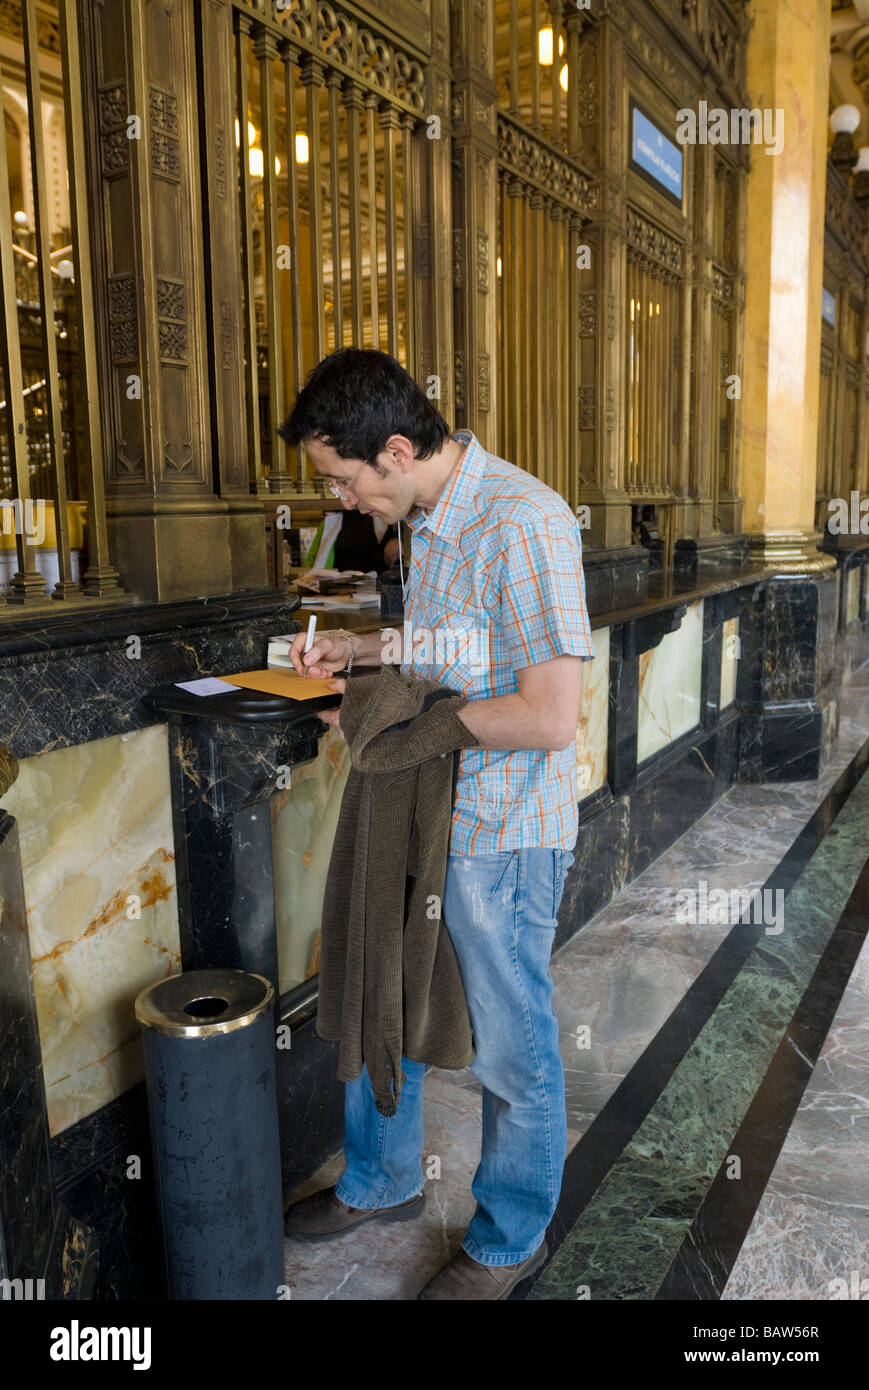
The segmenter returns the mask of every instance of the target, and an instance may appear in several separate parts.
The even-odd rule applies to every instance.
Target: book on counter
[[[279,635],[268,638],[267,669],[293,669],[289,654],[291,644],[293,640],[293,635]]]

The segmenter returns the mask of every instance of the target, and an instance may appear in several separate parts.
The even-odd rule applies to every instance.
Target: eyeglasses
[[[331,494],[340,500],[344,501],[348,490],[353,490],[349,487],[355,481],[362,469],[361,467],[351,478],[343,483],[339,483],[333,480],[329,481],[328,487]],[[362,467],[366,466],[363,463]]]

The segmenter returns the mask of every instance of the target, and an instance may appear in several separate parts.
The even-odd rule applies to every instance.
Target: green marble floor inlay
[[[563,1241],[544,1274],[530,1290],[529,1299],[653,1300],[693,1221],[783,1037],[866,862],[869,821],[869,775],[864,775],[785,898],[782,933],[762,936],[644,1120]]]

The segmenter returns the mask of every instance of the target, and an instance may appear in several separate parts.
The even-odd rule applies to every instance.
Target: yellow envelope
[[[328,695],[336,696],[339,692],[333,690],[326,679],[299,676],[296,672],[276,669],[268,669],[231,674],[217,678],[233,684],[301,701]]]

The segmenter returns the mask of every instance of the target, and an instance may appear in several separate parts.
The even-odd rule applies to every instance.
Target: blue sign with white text
[[[677,145],[669,139],[634,105],[632,109],[631,134],[631,160],[664,188],[676,199],[681,202],[683,186],[683,154]]]
[[[822,288],[822,317],[830,326],[835,327],[836,323],[836,298],[834,294],[825,288]]]

